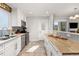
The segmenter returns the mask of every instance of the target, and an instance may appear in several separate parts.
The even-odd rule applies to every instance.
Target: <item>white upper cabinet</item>
[[[12,24],[10,25],[15,26],[17,25],[17,9],[13,9],[11,14],[11,18],[12,22],[11,20]]]
[[[15,26],[21,26],[21,20],[25,20],[24,17],[24,16],[23,12],[19,9],[13,9],[11,15],[12,13],[11,18],[12,22],[11,20],[12,24],[10,25]]]

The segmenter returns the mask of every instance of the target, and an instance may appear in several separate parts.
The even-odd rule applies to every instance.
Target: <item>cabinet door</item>
[[[2,45],[4,44],[0,45],[0,56],[4,56],[4,45]]]
[[[13,26],[17,26],[17,22],[18,24],[17,19],[17,9],[13,9],[11,13],[11,25]]]
[[[18,45],[18,49],[20,52],[21,48],[21,37],[19,37],[17,41]]]
[[[46,50],[48,56],[54,56],[61,55],[61,54],[54,44],[51,42],[45,37],[44,38],[44,43]]]
[[[62,55],[56,46],[51,42],[50,41],[51,51],[51,55],[56,56],[61,56]]]
[[[18,54],[21,50],[21,37],[18,37],[16,43],[16,55],[18,55]]]
[[[44,43],[45,45],[47,56],[51,56],[51,48],[50,44],[47,39],[43,42],[46,42]]]
[[[5,44],[5,56],[12,56],[16,55],[15,52],[16,54],[15,45],[15,40],[11,40],[13,41],[10,41],[6,43]]]

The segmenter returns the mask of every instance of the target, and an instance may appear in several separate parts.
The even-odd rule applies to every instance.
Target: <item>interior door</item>
[[[37,19],[32,19],[29,23],[29,29],[30,27],[29,31],[29,35],[30,41],[35,41],[39,40],[39,36],[40,28],[39,30],[40,26],[40,21]]]

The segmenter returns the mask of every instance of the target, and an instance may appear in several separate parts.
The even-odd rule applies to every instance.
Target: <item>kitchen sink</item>
[[[0,40],[5,40],[9,39],[9,37],[0,37]]]
[[[2,37],[0,37],[0,40],[6,40],[14,37],[16,36],[7,36],[9,37],[4,36]]]

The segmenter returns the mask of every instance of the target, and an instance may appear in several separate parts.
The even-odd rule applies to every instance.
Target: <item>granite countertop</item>
[[[67,39],[59,38],[54,37],[52,36],[48,36],[48,40],[52,42],[51,43],[55,45],[57,48],[62,54],[63,55],[79,55],[79,42]]]
[[[9,38],[4,40],[0,40],[0,44],[3,44],[7,42],[17,38],[18,37],[22,35],[24,35],[24,33],[20,34],[22,33],[13,35],[15,37],[11,37]]]

